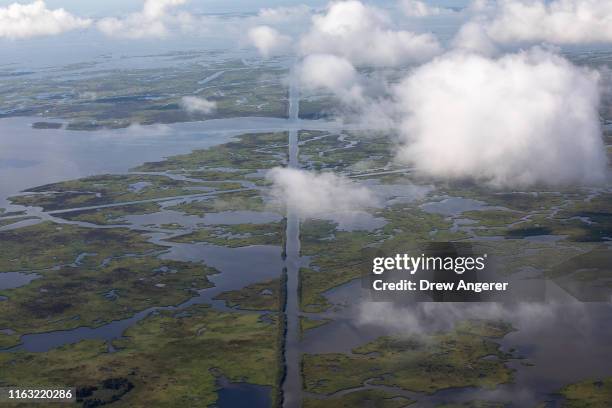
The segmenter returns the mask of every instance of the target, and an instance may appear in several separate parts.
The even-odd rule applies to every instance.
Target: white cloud
[[[87,19],[82,19],[71,14],[61,8],[53,10],[48,9],[44,1],[39,0],[29,4],[24,4],[14,3],[6,7],[0,9],[0,38],[20,39],[39,36],[56,35],[70,30],[86,28],[91,24],[91,20]]]
[[[481,53],[485,55],[492,55],[496,53],[497,49],[493,41],[489,36],[485,28],[482,24],[475,21],[470,21],[463,25],[455,36],[452,41],[453,46],[457,49]]]
[[[145,0],[143,8],[140,12],[130,14],[124,18],[105,18],[97,22],[98,29],[107,35],[134,39],[147,38],[157,38],[167,36],[169,32],[168,25],[173,24],[181,26],[191,24],[192,16],[187,13],[172,13],[172,9],[178,6],[185,4],[188,0]]]
[[[375,72],[368,76],[359,73],[348,59],[330,54],[311,54],[304,58],[299,66],[298,73],[302,89],[306,91],[326,91],[331,93],[341,104],[335,112],[342,114],[342,120],[355,126],[383,131],[393,130],[396,124],[393,118],[396,106],[394,102],[388,98],[389,90],[388,80],[383,73]]]
[[[294,210],[301,218],[316,217],[328,218],[330,213],[350,214],[378,204],[378,200],[371,190],[366,187],[353,182],[346,178],[329,173],[317,173],[288,168],[275,168],[268,172],[267,178],[273,182],[272,194],[275,200]]]
[[[485,11],[494,9],[495,5],[491,0],[472,0],[468,6],[468,10],[472,12],[485,12]]]
[[[416,0],[399,0],[399,6],[400,10],[408,17],[424,17],[441,14],[444,10],[438,7],[429,6],[429,5],[422,1]]]
[[[305,89],[312,90],[317,90],[324,89],[330,91],[340,99],[345,104],[363,104],[363,91],[358,73],[351,63],[344,58],[329,54],[314,54],[306,57],[299,66],[300,83]]]
[[[256,47],[260,54],[265,58],[287,51],[290,46],[292,41],[290,37],[282,34],[277,30],[269,26],[258,26],[250,29],[248,33],[249,42]]]
[[[428,176],[447,179],[471,179],[497,186],[527,186],[541,183],[551,185],[600,183],[605,178],[607,162],[602,141],[598,112],[599,102],[598,75],[591,71],[576,67],[560,56],[539,48],[494,59],[463,52],[449,53],[417,69],[395,88],[399,112],[403,118],[400,128],[403,141],[397,156],[398,161],[414,166],[417,171]]]
[[[199,113],[208,114],[213,112],[216,108],[216,102],[207,100],[207,99],[191,96],[186,96],[181,99],[181,105],[187,112],[192,113]]]
[[[297,5],[299,6],[289,7],[263,8],[258,13],[258,19],[269,24],[284,23],[292,21],[301,20],[311,15],[312,9],[305,5]]]
[[[390,19],[384,12],[377,8],[365,5],[358,0],[349,0],[332,3],[324,14],[313,15],[311,30],[301,38],[300,48],[303,55],[318,53],[326,53],[344,57],[357,65],[392,66],[425,61],[440,52],[440,46],[435,37],[430,34],[416,34],[411,32],[392,29]]]
[[[169,9],[185,4],[188,0],[145,0],[143,7],[142,14],[146,17],[151,20],[158,19],[164,17],[167,13]]]
[[[486,4],[480,10],[490,14],[480,21],[489,37],[495,41],[501,43],[542,42],[557,44],[607,43],[612,42],[612,2],[597,0],[555,0],[547,2],[540,0],[500,0],[496,8]]]

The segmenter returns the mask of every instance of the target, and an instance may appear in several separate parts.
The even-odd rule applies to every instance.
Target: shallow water
[[[233,137],[245,133],[287,131],[295,127],[289,120],[280,118],[249,117],[211,120],[163,125],[134,126],[124,129],[109,129],[94,131],[70,131],[63,129],[32,129],[31,124],[43,119],[39,117],[15,117],[0,119],[0,180],[0,208],[8,205],[7,198],[27,188],[82,177],[107,173],[123,173],[144,162],[160,160],[167,156],[188,153],[195,149],[204,148],[227,142]],[[303,121],[309,128],[322,130],[339,127],[337,122],[319,121]]]
[[[348,353],[354,348],[384,335],[411,335],[419,333],[432,333],[452,323],[469,317],[468,310],[476,317],[482,317],[493,308],[501,305],[502,318],[512,323],[516,330],[497,341],[503,351],[515,350],[512,354],[518,358],[510,361],[507,365],[516,370],[514,383],[501,385],[492,390],[485,390],[471,387],[442,390],[431,395],[407,392],[396,388],[367,385],[336,394],[344,394],[362,389],[378,389],[385,390],[417,400],[420,407],[433,407],[445,403],[456,403],[479,399],[508,402],[514,407],[534,406],[541,401],[555,401],[560,398],[554,395],[562,386],[589,378],[596,379],[612,375],[612,348],[608,347],[612,340],[612,303],[579,303],[558,287],[548,292],[550,301],[537,303],[509,306],[498,304],[431,304],[424,306],[428,313],[417,313],[418,303],[400,313],[397,309],[392,315],[389,309],[368,301],[367,292],[361,291],[361,281],[355,280],[324,293],[333,306],[330,311],[314,316],[334,319],[330,323],[306,332],[301,346],[304,353]],[[376,321],[364,318],[363,311],[369,307],[376,307],[380,316]],[[523,360],[534,365],[522,365]]]
[[[361,302],[367,300],[367,294],[362,290],[360,278],[327,291],[324,295],[334,306],[327,312],[315,315],[332,319],[328,324],[306,331],[302,341],[301,348],[304,353],[350,353],[352,349],[374,340],[381,336],[391,334],[395,331],[385,327],[364,325],[359,320]]]
[[[284,349],[285,377],[282,384],[283,406],[287,408],[300,407],[302,398],[301,357],[301,351],[299,343],[299,270],[301,265],[300,252],[300,224],[298,216],[295,210],[289,206],[287,210],[286,245],[286,261],[285,265],[287,272],[286,295],[286,328]],[[299,117],[299,95],[295,75],[292,75],[293,80],[290,87],[290,119],[296,126],[289,134],[289,167],[299,168],[299,154],[297,126],[300,122]]]
[[[372,231],[381,228],[387,224],[387,220],[381,217],[377,217],[365,211],[353,211],[349,212],[330,212],[319,218],[331,221],[337,224],[337,229],[343,231]]]
[[[207,290],[209,297],[225,291],[239,289],[251,284],[280,277],[283,266],[281,246],[266,246],[262,245],[232,248],[203,244],[185,244],[173,243],[169,251],[160,256],[160,258],[182,261],[203,262],[207,265],[220,271],[220,274],[209,276],[209,280],[214,283],[215,287]]]
[[[218,395],[218,399],[214,407],[219,408],[266,408],[270,407],[272,402],[271,397],[271,387],[241,382],[234,383],[230,382],[226,379],[222,378],[219,382],[220,389],[217,391]]]
[[[225,142],[235,135],[258,131],[290,131],[290,151],[291,165],[298,166],[296,141],[298,106],[295,92],[291,99],[291,119],[249,118],[213,120],[188,124],[160,125],[94,132],[78,132],[62,130],[33,130],[28,124],[41,118],[13,118],[0,120],[0,143],[4,147],[0,153],[0,206],[4,206],[7,197],[27,187],[90,175],[111,172],[124,172],[136,164]],[[326,294],[336,306],[324,316],[335,318],[333,322],[308,332],[301,344],[297,338],[299,308],[297,302],[297,281],[299,266],[303,261],[299,255],[299,222],[290,210],[287,228],[287,263],[281,261],[281,248],[273,246],[257,246],[233,249],[202,244],[171,244],[165,259],[203,261],[223,272],[209,277],[216,287],[200,291],[199,295],[176,307],[150,308],[126,319],[97,328],[82,327],[72,330],[22,336],[22,350],[43,351],[85,339],[100,339],[108,341],[121,337],[127,328],[159,310],[176,310],[198,303],[209,303],[225,311],[223,302],[211,300],[219,293],[280,276],[283,265],[288,268],[288,305],[287,364],[288,378],[283,386],[287,406],[295,406],[301,395],[299,360],[302,352],[344,352],[385,334],[398,333],[397,329],[365,324],[360,319],[359,281],[355,281],[331,290]],[[520,319],[513,321],[520,330],[507,336],[500,342],[505,350],[516,347],[520,354],[537,365],[528,368],[515,361],[509,364],[517,369],[517,385],[503,385],[490,393],[470,388],[442,391],[428,397],[400,391],[419,400],[419,406],[429,406],[446,401],[465,401],[479,397],[516,400],[516,407],[536,395],[541,399],[566,383],[594,375],[610,375],[611,371],[606,363],[612,360],[608,346],[612,338],[610,321],[612,314],[611,305],[586,304],[584,314],[566,310],[550,324],[540,324],[549,321],[533,315],[533,326]],[[280,220],[280,215],[271,213],[234,212],[189,216],[170,211],[163,211],[155,214],[125,217],[131,222],[142,225],[175,222],[188,227],[199,223],[220,224]],[[269,388],[245,383],[226,383],[219,391],[219,407],[270,406]],[[425,211],[454,217],[465,211],[487,208],[484,202],[454,197],[439,202],[422,205]],[[368,230],[379,228],[384,220],[367,215],[350,220],[340,220],[340,230]],[[338,128],[334,122],[302,121],[301,128],[328,130]],[[399,201],[413,201],[412,191],[406,191]],[[153,241],[161,241],[167,234],[153,235]]]
[[[0,290],[11,289],[17,288],[28,284],[32,281],[36,279],[42,277],[35,273],[9,272],[0,273]]]
[[[23,350],[31,352],[45,352],[64,345],[71,344],[87,339],[96,339],[108,342],[121,337],[127,329],[153,313],[164,310],[179,310],[197,304],[211,304],[218,309],[227,310],[223,301],[216,301],[212,299],[221,292],[240,289],[250,284],[279,277],[283,266],[280,247],[268,246],[257,246],[237,248],[229,248],[206,245],[177,244],[162,258],[169,259],[199,261],[206,260],[206,264],[219,270],[219,274],[209,276],[209,280],[214,283],[216,287],[200,290],[196,296],[177,306],[153,307],[139,312],[129,318],[111,322],[96,328],[86,327],[35,334],[27,334],[21,337],[21,344],[11,351]]]
[[[177,224],[184,228],[196,228],[203,225],[228,225],[251,224],[264,224],[276,222],[280,222],[283,218],[280,214],[272,212],[244,211],[227,211],[216,213],[203,213],[202,216],[196,215],[189,215],[178,211],[170,210],[163,210],[152,214],[130,215],[123,217],[124,220],[135,227],[140,226],[170,224]],[[165,203],[166,208],[169,205]]]
[[[206,213],[202,221],[203,223],[209,225],[234,225],[251,223],[254,224],[264,224],[276,222],[280,222],[283,218],[280,214],[271,212],[247,211],[223,211],[225,212],[211,213]]]

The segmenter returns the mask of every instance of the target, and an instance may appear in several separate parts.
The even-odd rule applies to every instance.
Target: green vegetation
[[[383,337],[353,350],[353,354],[333,354],[304,355],[303,366],[305,391],[321,394],[329,394],[345,389],[359,387],[367,380],[374,385],[394,386],[410,391],[430,393],[447,388],[472,386],[477,387],[491,388],[511,380],[513,372],[504,365],[507,356],[499,350],[499,345],[488,339],[492,337],[504,337],[512,328],[503,322],[470,321],[449,332],[420,337]],[[498,359],[483,359],[494,354]]]
[[[259,191],[250,190],[227,193],[213,197],[209,197],[201,200],[193,200],[165,208],[168,210],[180,211],[189,215],[194,215],[203,216],[207,213],[229,211],[263,211],[266,207]]]
[[[135,232],[123,228],[103,229],[94,229],[79,227],[71,225],[59,225],[49,222],[44,222],[32,226],[0,232],[0,272],[30,270],[39,270],[73,263],[78,256],[85,253],[92,254],[85,259],[87,265],[97,265],[107,258],[116,257],[127,254],[141,254],[165,248],[147,242],[145,237]]]
[[[303,119],[324,119],[333,116],[337,112],[338,100],[331,96],[317,97],[318,98],[301,97],[300,104],[299,117]]]
[[[99,175],[76,180],[50,184],[28,189],[28,194],[11,197],[10,201],[14,204],[42,207],[45,211],[92,206],[169,197],[203,193],[203,187],[210,188],[210,184],[202,182],[198,183],[173,179],[168,176],[133,174],[125,175]],[[228,186],[234,188],[241,188],[239,184]]]
[[[32,124],[32,128],[37,129],[60,129],[63,127],[63,123],[53,122],[36,122]]]
[[[17,216],[23,216],[27,214],[27,212],[25,211],[13,211],[7,212],[6,209],[2,208],[0,208],[0,218],[6,217]]]
[[[196,170],[190,171],[187,175],[188,178],[198,179],[210,181],[218,181],[239,180],[243,180],[245,176],[251,173],[250,170],[243,170],[225,169],[221,170],[217,169],[208,169],[206,170]]]
[[[160,211],[161,207],[158,203],[150,202],[148,203],[141,203],[129,205],[88,210],[78,211],[61,214],[60,217],[72,221],[86,222],[101,225],[114,225],[129,224],[125,221],[121,219],[124,217],[130,215],[140,215],[156,213]]]
[[[562,407],[571,408],[605,408],[609,407],[612,400],[612,377],[599,380],[588,380],[566,386],[560,391],[561,395],[567,399]]]
[[[271,398],[279,400],[284,323],[285,281],[281,278],[221,294],[217,298],[238,309],[270,311],[264,319],[258,314],[219,313],[203,306],[152,315],[126,332],[124,338],[113,342],[114,353],[101,341],[84,341],[42,353],[19,352],[0,355],[0,367],[12,367],[0,373],[0,385],[17,384],[76,386],[85,407],[113,402],[116,406],[208,406],[216,400],[217,380],[222,376],[232,381],[244,381],[271,387]],[[41,276],[23,287],[0,291],[0,328],[11,328],[0,333],[0,348],[17,345],[22,334],[69,329],[82,326],[97,327],[152,307],[180,304],[195,295],[195,291],[212,286],[206,276],[217,272],[203,264],[165,260],[155,257],[167,248],[150,243],[144,232],[120,228],[86,228],[73,225],[44,222],[34,226],[0,233],[0,271],[35,271]],[[265,184],[261,170],[286,163],[287,133],[243,135],[227,144],[143,166],[138,170],[168,171],[201,181],[185,181],[159,174],[102,175],[33,188],[27,194],[13,198],[13,202],[44,207],[46,211],[137,201],[133,204],[55,214],[65,219],[108,226],[122,223],[127,215],[156,213],[162,209],[157,203],[139,201],[197,193],[211,189],[224,190]],[[231,247],[250,245],[283,245],[284,222],[273,223],[200,226],[192,232],[175,238],[175,242],[202,242]],[[267,207],[260,191],[253,189],[214,196],[204,200],[184,202],[165,209],[201,216],[226,211],[263,211]],[[173,222],[161,226],[174,229],[181,226]],[[43,370],[35,369],[41,363]]]
[[[392,147],[389,135],[376,135],[361,133],[326,134],[322,132],[302,131],[299,134],[300,143],[300,156],[305,168],[317,170],[331,170],[343,172],[350,171],[362,171],[383,167],[389,163],[392,156],[391,151]]]
[[[112,395],[116,395],[118,400],[112,404],[119,407],[174,407],[179,406],[206,407],[217,401],[217,377],[223,375],[233,382],[244,381],[274,388],[276,384],[276,318],[264,323],[255,314],[225,313],[216,312],[204,306],[194,306],[180,312],[163,312],[159,315],[149,317],[127,330],[123,338],[114,342],[117,352],[109,353],[103,341],[88,340],[43,353],[0,353],[0,382],[2,386],[27,384],[33,386],[63,385],[67,387],[76,387],[85,406],[94,406],[96,398],[106,403],[112,402]],[[109,382],[120,386],[109,387]]]
[[[558,254],[556,258],[550,258],[547,267],[542,274],[547,278],[552,279],[560,286],[577,299],[588,302],[595,301],[608,301],[610,297],[612,270],[610,259],[612,259],[612,250],[606,244],[572,244],[572,247],[566,246],[557,249]]]
[[[16,345],[19,344],[19,340],[20,336],[18,334],[14,334],[11,330],[11,332],[0,331],[0,349],[3,349],[11,347]]]
[[[552,234],[559,235],[568,235],[570,241],[583,242],[602,242],[612,237],[612,193],[602,193],[585,201],[582,197],[568,204],[551,218],[544,220],[533,220],[538,225],[551,230]]]
[[[361,274],[358,270],[354,270],[349,266],[334,270],[331,274],[307,268],[301,268],[299,272],[300,284],[299,289],[301,310],[308,313],[322,313],[329,309],[331,305],[322,293],[358,278]]]
[[[0,218],[0,227],[2,227],[14,224],[18,222],[29,220],[38,219],[37,217],[29,216],[23,216],[25,217],[20,217],[4,219]]]
[[[303,403],[304,408],[353,408],[357,407],[372,408],[400,408],[405,407],[414,403],[410,399],[403,397],[394,395],[388,392],[373,389],[371,390],[363,390],[354,392],[338,397],[333,397],[322,399],[306,398]]]
[[[249,68],[251,69],[233,70],[227,71],[219,77],[220,81],[219,85],[211,86],[202,90],[198,96],[217,102],[216,117],[261,116],[272,117],[286,117],[288,108],[287,89],[283,82],[283,78],[286,74],[286,70],[267,68]]]
[[[67,130],[97,130],[105,128],[125,128],[133,124],[175,123],[209,119],[254,116],[287,117],[287,88],[284,82],[287,70],[264,63],[246,65],[239,60],[218,61],[216,56],[195,53],[190,60],[173,60],[171,67],[139,69],[111,69],[97,68],[95,63],[72,65],[49,71],[42,77],[28,75],[16,76],[0,87],[0,103],[6,113],[2,116],[40,116],[50,118],[62,118],[69,122]],[[181,101],[183,96],[195,96],[216,102],[216,109],[209,113],[188,112],[182,105]],[[41,121],[34,124],[35,129],[55,128],[55,123]]]
[[[503,408],[510,406],[506,403],[490,401],[474,400],[476,401],[470,401],[462,403],[458,403],[437,405],[436,408]]]
[[[328,290],[348,282],[359,277],[370,267],[371,259],[367,257],[370,252],[363,248],[375,241],[376,237],[366,232],[354,232],[336,231],[336,225],[328,221],[316,220],[309,220],[302,223],[301,236],[301,254],[312,257],[311,268],[300,268],[300,297],[301,311],[315,313],[324,311],[331,306],[322,294]]]
[[[528,215],[524,213],[507,213],[496,220],[493,214],[486,211],[471,212],[462,214],[468,218],[479,221],[478,226],[484,226],[488,229],[477,229],[473,231],[479,236],[494,235],[504,236],[509,239],[521,239],[532,236],[541,235],[567,236],[566,241],[575,242],[603,242],[612,236],[612,218],[611,211],[612,193],[603,193],[586,201],[583,196],[565,195],[565,202],[559,207],[556,201],[552,202],[542,199],[546,208],[532,209]],[[526,195],[519,195],[524,199]],[[552,196],[556,199],[560,196]]]
[[[114,320],[127,318],[139,311],[155,306],[176,305],[187,300],[195,295],[195,290],[213,286],[208,280],[206,276],[217,272],[215,270],[196,263],[162,260],[152,257],[126,257],[112,260],[101,266],[91,264],[88,257],[84,257],[83,265],[75,264],[37,272],[43,277],[34,280],[27,285],[13,289],[0,291],[1,295],[8,297],[5,301],[0,302],[0,327],[9,327],[20,334],[73,328],[80,326],[99,326]]]
[[[326,325],[333,320],[329,319],[313,319],[308,317],[300,316],[300,336],[302,336],[309,330]]]
[[[0,386],[16,384],[77,386],[85,407],[113,403],[117,406],[209,406],[215,403],[219,377],[269,386],[278,401],[285,322],[285,276],[219,294],[216,298],[237,309],[272,312],[263,314],[217,312],[204,305],[152,315],[127,331],[124,338],[114,341],[114,353],[102,341],[84,341],[44,353],[0,353]],[[368,180],[382,184],[436,184],[437,194],[476,199],[501,208],[471,211],[448,217],[423,211],[419,201],[369,211],[388,223],[375,231],[343,231],[330,221],[305,220],[301,233],[302,254],[311,260],[309,267],[300,269],[300,309],[317,314],[331,308],[325,293],[370,272],[373,254],[393,254],[414,250],[420,243],[498,236],[509,238],[502,247],[491,244],[490,253],[501,257],[504,270],[510,274],[530,265],[549,277],[610,285],[610,247],[582,245],[612,238],[611,194],[566,190],[558,192],[507,192],[461,183],[443,184],[407,173],[372,176]],[[163,260],[154,256],[168,248],[151,244],[143,232],[120,228],[91,229],[45,222],[29,227],[0,233],[0,271],[36,271],[41,277],[22,287],[0,291],[0,328],[14,329],[0,331],[0,348],[17,345],[22,334],[86,326],[96,327],[154,306],[176,305],[190,298],[199,289],[212,286],[207,277],[216,271],[201,264]],[[177,63],[172,68],[100,71],[95,64],[64,67],[62,75],[42,80],[27,74],[0,85],[0,103],[10,115],[34,115],[64,118],[70,131],[124,128],[134,124],[168,123],[237,116],[287,116],[286,70],[269,65],[251,65],[235,60],[202,65],[210,56],[196,52],[163,56]],[[268,186],[264,170],[287,164],[287,132],[241,135],[224,144],[144,164],[125,175],[102,175],[36,187],[10,200],[16,204],[41,207],[46,211],[113,204],[120,206],[56,214],[63,219],[107,226],[125,223],[124,216],[159,212],[162,206],[145,200],[241,189],[197,200],[188,199],[165,209],[197,216],[228,211],[266,211],[263,188]],[[472,321],[457,325],[452,331],[423,336],[381,337],[346,354],[304,355],[303,370],[306,391],[330,398],[306,397],[304,408],[345,407],[402,407],[415,402],[389,391],[366,389],[339,395],[333,393],[367,384],[391,386],[424,393],[455,387],[493,387],[512,380],[512,372],[505,364],[509,358],[492,339],[505,336],[513,328],[502,322]],[[392,163],[393,140],[389,135],[300,131],[300,157],[306,169],[355,175],[377,169],[396,169]],[[205,243],[228,247],[255,245],[283,245],[285,222],[261,224],[199,225],[168,241],[179,243]],[[568,385],[562,391],[570,408],[603,406],[612,399],[610,379]],[[332,113],[338,102],[326,94],[303,99],[299,116],[318,119]],[[181,104],[182,96],[199,96],[217,103],[216,113],[188,113]],[[474,401],[440,406],[447,408],[501,408],[504,403]],[[300,316],[300,334],[326,324],[331,320]],[[529,242],[522,239],[537,235],[562,235],[568,238],[557,244]],[[37,129],[58,129],[63,124],[40,121],[32,126]],[[0,226],[32,218],[22,213],[18,219],[0,219]],[[160,220],[162,229],[183,229],[181,224]],[[456,228],[459,217],[474,220],[473,224]],[[0,216],[10,215],[0,208]]]
[[[247,224],[225,225],[203,226],[190,233],[172,238],[168,241],[182,243],[194,243],[203,242],[216,245],[234,248],[255,245],[281,245],[284,228],[284,222],[276,222],[278,223],[258,224]]]
[[[259,283],[253,284],[239,290],[224,292],[215,297],[216,300],[225,300],[227,306],[229,307],[247,310],[279,311],[281,307],[280,303],[281,299],[280,293],[281,291],[281,278]]]
[[[492,188],[488,188],[472,183],[452,183],[440,187],[438,193],[453,197],[462,197],[468,199],[473,199],[486,202],[488,205],[506,208],[511,210],[523,212],[535,212],[548,211],[563,204],[574,192],[563,193],[542,191],[535,189],[531,191],[500,191]]]
[[[465,218],[478,222],[469,226],[471,227],[504,227],[510,224],[520,221],[525,215],[524,213],[512,211],[496,210],[482,210],[478,211],[468,211],[461,214],[461,218]]]
[[[485,338],[502,338],[511,332],[515,330],[510,323],[499,320],[472,319],[470,320],[461,322],[455,325],[455,332],[459,334],[479,336]]]
[[[178,304],[194,296],[194,290],[212,286],[206,276],[217,272],[201,264],[164,260],[147,255],[165,248],[147,242],[145,236],[123,228],[93,229],[44,222],[33,226],[0,232],[0,271],[20,271],[35,270],[41,277],[24,286],[0,291],[0,296],[8,298],[0,303],[0,328],[10,328],[19,334],[71,328],[79,326],[98,326],[110,321],[125,318],[149,307]]]
[[[164,224],[160,224],[159,227],[163,229],[172,230],[178,230],[183,228],[184,227],[180,224],[176,223],[168,223]]]
[[[283,268],[279,282],[279,309],[277,315],[277,332],[276,345],[277,349],[276,360],[276,389],[274,395],[274,403],[271,405],[275,408],[280,408],[281,406],[283,396],[282,391],[282,385],[286,375],[286,367],[285,363],[286,351],[285,337],[287,332],[287,316],[286,312],[287,298],[287,268]]]
[[[462,213],[460,217],[478,221],[468,227],[477,236],[503,236],[509,239],[523,239],[531,236],[544,235],[566,236],[565,240],[572,242],[603,242],[612,236],[612,221],[611,210],[612,194],[608,192],[601,192],[584,199],[590,191],[571,190],[556,192],[540,192],[536,191],[520,192],[499,192],[471,185],[467,186],[455,186],[451,188],[447,187],[442,190],[448,195],[480,200],[492,205],[506,208],[511,211],[496,210],[470,211]]]
[[[563,277],[571,275],[573,279],[586,282],[598,280],[607,281],[612,277],[612,266],[610,262],[612,258],[612,251],[608,245],[599,245],[594,247],[589,246],[590,251],[575,256],[565,260],[549,270],[546,274],[548,277],[555,278]],[[611,284],[607,282],[608,286]]]
[[[419,208],[406,205],[399,204],[390,206],[380,211],[377,215],[384,218],[389,222],[381,229],[385,236],[389,237],[382,246],[381,248],[389,253],[397,246],[405,248],[400,252],[405,252],[407,246],[430,241],[445,242],[461,240],[469,237],[465,233],[450,231],[453,223],[441,215],[428,213]]]
[[[189,169],[197,170],[223,168],[256,170],[269,168],[283,164],[287,157],[287,134],[281,131],[280,133],[250,134],[238,136],[235,141],[200,150],[195,150],[188,154],[173,156],[158,162],[149,162],[135,168],[134,171],[146,172],[177,171]],[[241,173],[228,173],[235,177]]]
[[[322,294],[327,291],[371,272],[371,259],[383,253],[390,254],[403,253],[417,247],[419,243],[434,241],[447,241],[463,239],[468,236],[460,232],[449,232],[452,223],[440,215],[427,213],[417,208],[400,205],[394,205],[378,211],[375,215],[385,218],[389,223],[377,231],[341,231],[336,229],[336,225],[330,221],[316,220],[307,220],[301,224],[301,244],[302,254],[311,257],[310,267],[300,269],[300,298],[302,311],[312,313],[323,312],[331,306]]]

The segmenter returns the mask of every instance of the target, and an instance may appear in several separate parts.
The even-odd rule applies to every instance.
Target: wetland
[[[330,120],[337,102],[328,96],[300,95],[286,60],[249,65],[238,58],[205,67],[186,64],[179,69],[147,69],[136,72],[81,72],[78,79],[20,77],[11,83],[13,91],[2,93],[0,128],[3,143],[0,197],[0,386],[68,384],[78,390],[78,405],[232,407],[248,398],[257,407],[474,407],[542,406],[598,407],[610,400],[611,350],[609,287],[611,250],[611,187],[549,191],[500,191],[464,183],[443,183],[418,176],[393,161],[393,136],[353,129]],[[554,282],[556,290],[546,302],[518,307],[484,305],[475,314],[466,306],[390,305],[371,301],[359,282],[376,254],[404,253],[430,242],[477,242],[499,258],[503,273]],[[356,216],[337,213],[300,218],[295,210],[275,204],[266,174],[273,167],[288,167],[340,174],[375,190],[382,202]],[[218,111],[211,115],[189,115],[180,109],[179,97],[190,94],[217,101]]]

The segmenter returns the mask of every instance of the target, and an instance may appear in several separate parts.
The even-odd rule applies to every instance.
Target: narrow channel
[[[300,366],[299,337],[299,296],[298,289],[299,285],[300,251],[299,231],[300,227],[298,216],[292,208],[288,207],[287,212],[286,245],[286,258],[287,278],[286,295],[287,293],[286,314],[285,357],[285,377],[282,385],[283,397],[283,408],[293,408],[301,406],[301,394],[302,390]],[[292,70],[289,97],[289,119],[291,126],[289,133],[289,168],[299,168],[298,147],[299,115],[299,91],[295,72]]]

